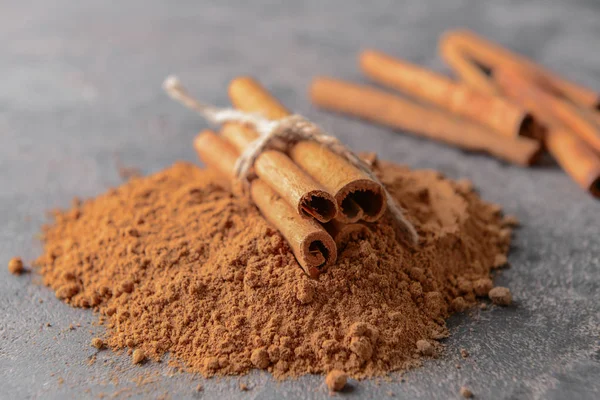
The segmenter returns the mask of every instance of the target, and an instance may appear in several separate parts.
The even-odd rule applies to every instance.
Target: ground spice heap
[[[449,314],[476,303],[476,296],[486,296],[491,287],[488,273],[506,254],[510,239],[510,220],[502,217],[498,206],[483,202],[467,182],[453,182],[432,171],[416,171],[384,162],[376,166],[376,172],[418,230],[421,244],[414,249],[396,240],[390,221],[384,218],[342,247],[336,263],[317,279],[310,278],[300,268],[285,241],[246,199],[231,196],[214,173],[183,162],[148,177],[133,177],[129,182],[96,198],[84,201],[75,200],[70,210],[54,212],[54,222],[44,227],[44,254],[35,262],[46,283],[69,305],[95,309],[108,330],[105,345],[113,349],[131,348],[155,361],[170,351],[172,361],[207,376],[218,374],[243,374],[254,368],[266,369],[278,378],[340,370],[355,378],[380,375],[418,365],[421,354],[416,342],[427,340],[435,348],[428,355],[439,351],[437,340],[448,335],[444,320]]]

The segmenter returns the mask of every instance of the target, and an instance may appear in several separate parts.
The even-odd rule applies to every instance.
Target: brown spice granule
[[[466,349],[462,348],[464,349],[460,349],[460,353],[463,358],[467,358],[469,357],[469,353]]]
[[[506,217],[505,215],[502,221],[503,225],[507,226],[508,227],[515,228],[520,226],[520,222],[516,216],[512,215],[507,215]]]
[[[492,302],[497,305],[504,306],[508,306],[512,304],[512,295],[509,289],[505,287],[496,287],[489,291],[488,295]]]
[[[482,297],[486,297],[491,289],[493,288],[493,284],[491,280],[492,279],[486,278],[476,280],[473,284],[473,288],[476,295],[477,296]]]
[[[102,349],[104,346],[104,341],[100,338],[96,337],[91,340],[91,346],[92,346],[98,349]]]
[[[426,340],[418,340],[416,344],[418,350],[421,355],[431,357],[434,353],[434,348],[432,344],[428,341]]]
[[[460,389],[460,395],[465,398],[473,398],[474,396],[471,390],[464,386],[463,385]]]
[[[299,267],[285,241],[246,199],[231,196],[213,173],[183,162],[149,177],[136,178],[96,198],[74,204],[70,210],[54,211],[54,221],[44,228],[44,254],[36,261],[45,283],[71,306],[92,308],[100,314],[107,329],[106,346],[120,350],[134,344],[136,351],[158,362],[167,351],[189,371],[205,375],[243,374],[254,368],[265,368],[278,378],[338,370],[357,378],[381,375],[419,365],[415,344],[419,340],[433,341],[448,336],[445,320],[452,311],[476,304],[475,282],[488,277],[497,256],[506,254],[511,236],[500,233],[504,225],[496,207],[490,207],[473,191],[460,190],[457,184],[432,171],[416,171],[380,161],[376,172],[419,232],[420,244],[413,249],[396,240],[389,218],[369,226],[364,236],[351,240],[338,256],[338,262],[317,279],[309,279]]]
[[[326,375],[325,382],[330,391],[341,391],[345,386],[347,382],[347,375],[343,371],[339,370],[332,370]]]
[[[506,266],[507,266],[508,262],[507,256],[504,254],[499,254],[495,256],[493,268],[502,268]]]
[[[264,369],[268,367],[270,363],[269,355],[267,351],[264,347],[259,348],[255,349],[254,350],[251,355],[250,359],[252,363],[255,367],[260,369]]]
[[[8,270],[11,274],[18,275],[24,272],[24,265],[22,259],[19,257],[14,257],[9,260],[8,265]]]
[[[146,358],[146,356],[145,352],[141,349],[137,349],[133,351],[132,358],[132,363],[135,364],[139,364],[143,362]]]

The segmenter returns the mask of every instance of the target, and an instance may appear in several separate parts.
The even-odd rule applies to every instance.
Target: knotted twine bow
[[[229,108],[220,108],[201,103],[192,97],[185,89],[176,76],[168,76],[163,84],[163,88],[169,96],[191,109],[197,112],[208,121],[214,124],[219,125],[229,122],[244,124],[252,126],[259,136],[242,153],[237,160],[234,171],[237,178],[244,183],[247,188],[249,184],[249,175],[256,160],[265,150],[272,149],[287,153],[289,149],[299,141],[313,141],[325,147],[335,154],[341,157],[364,173],[371,179],[381,185],[385,195],[388,209],[402,235],[412,244],[416,244],[418,240],[418,235],[411,223],[406,220],[400,207],[368,165],[335,137],[326,133],[316,125],[300,115],[294,114],[278,120],[269,120],[258,114],[245,112]]]

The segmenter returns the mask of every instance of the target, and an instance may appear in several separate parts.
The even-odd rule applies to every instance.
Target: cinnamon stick
[[[508,69],[499,69],[494,72],[494,78],[500,88],[506,96],[529,110],[546,127],[545,140],[548,150],[562,167],[578,185],[596,197],[600,197],[600,157],[556,116],[544,101],[540,101],[541,90],[529,81],[526,77],[521,75],[516,71]]]
[[[523,137],[507,138],[491,133],[481,126],[462,119],[457,118],[445,112],[425,107],[379,90],[342,81],[328,78],[317,78],[311,83],[310,94],[313,103],[327,109],[348,114],[395,128],[409,131],[425,137],[441,141],[471,151],[484,151],[506,161],[520,165],[531,165],[539,155],[540,145],[537,141]]]
[[[341,222],[352,223],[362,219],[369,222],[373,222],[379,219],[386,211],[386,203],[382,186],[342,158],[316,143],[308,141],[302,141],[293,146],[289,152],[291,159],[332,194],[336,201],[340,211],[337,217]],[[289,115],[288,111],[256,81],[251,78],[243,77],[233,80],[230,85],[229,92],[232,103],[238,108],[247,112],[258,112],[271,119],[279,119]],[[257,134],[251,131],[229,127],[225,128],[223,134],[239,148],[247,146],[248,142],[255,139]]]
[[[600,109],[600,96],[597,92],[575,83],[569,81],[550,71],[529,59],[513,52],[468,30],[456,30],[445,33],[440,42],[440,51],[442,56],[464,81],[487,93],[497,93],[497,87],[487,77],[484,71],[475,64],[469,62],[467,58],[490,69],[498,67],[517,69],[532,76],[538,85],[544,86],[580,105],[589,108]]]
[[[555,118],[577,135],[585,142],[596,151],[600,153],[600,130],[592,120],[585,117],[582,111],[575,105],[565,100],[558,98],[547,92],[538,88],[535,84],[529,81],[527,75],[522,74],[519,70],[508,68],[497,68],[494,73],[494,78],[503,91],[514,96],[516,91],[526,92],[526,97],[530,98],[529,109],[536,109],[538,118],[543,118],[547,120],[549,116]],[[540,112],[543,108],[544,113]]]
[[[337,215],[339,211],[337,203],[333,196],[320,184],[299,167],[286,154],[272,150],[267,150],[258,157],[254,165],[256,174],[267,183],[281,196],[293,206],[297,208],[299,214],[313,217],[323,223],[330,221]],[[228,123],[222,129],[221,134],[241,153],[256,139],[257,135],[255,131],[245,126],[238,124]]]
[[[337,260],[337,248],[334,240],[320,224],[311,219],[302,218],[298,213],[267,184],[260,179],[254,179],[251,183],[250,192],[251,198],[262,214],[283,236],[290,246],[299,264],[309,276],[316,277]],[[209,168],[217,170],[220,175],[229,180],[234,178],[234,166],[238,155],[236,150],[224,139],[210,131],[203,131],[194,139],[194,146],[199,156]]]
[[[531,137],[536,132],[532,118],[526,111],[498,96],[484,94],[466,85],[454,81],[442,75],[374,50],[366,50],[360,54],[359,63],[362,70],[366,75],[380,83],[436,105],[452,113],[474,121],[483,125],[495,132],[508,137],[523,136]]]

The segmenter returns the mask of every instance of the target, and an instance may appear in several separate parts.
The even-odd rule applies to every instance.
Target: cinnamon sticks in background
[[[290,158],[304,171],[323,186],[335,198],[340,211],[336,219],[346,223],[351,223],[363,220],[370,222],[376,221],[385,213],[387,206],[381,185],[374,181],[365,174],[331,151],[316,143],[308,141],[303,141],[294,145],[289,151]],[[256,81],[250,78],[245,77],[233,80],[229,89],[229,94],[232,102],[238,109],[248,112],[258,112],[271,119],[278,119],[288,115],[288,111]],[[239,148],[243,148],[256,138],[256,134],[250,130],[226,126],[222,134]]]
[[[546,147],[561,166],[582,188],[595,196],[600,197],[600,156],[596,153],[566,125],[560,120],[559,116],[554,113],[548,98],[549,94],[545,93],[517,71],[506,68],[494,70],[494,79],[503,94],[515,102],[528,109],[546,127],[545,138]]]
[[[377,82],[417,99],[419,103],[377,89],[328,78],[315,78],[310,89],[310,96],[314,104],[327,109],[347,114],[444,142],[467,150],[483,151],[509,162],[524,166],[533,164],[545,145],[564,170],[582,187],[596,197],[600,197],[600,93],[564,79],[530,60],[466,30],[456,30],[444,34],[440,41],[440,54],[461,80],[456,81],[426,69],[373,50],[362,51],[359,58],[360,67],[365,74]],[[514,71],[518,76],[513,78],[505,71]],[[496,79],[492,78],[497,71],[501,71]]]
[[[471,151],[483,151],[509,162],[524,166],[533,164],[540,151],[540,145],[537,141],[522,137],[509,138],[491,133],[481,126],[466,120],[458,118],[452,114],[426,107],[383,91],[334,79],[320,77],[313,80],[310,89],[310,96],[313,103],[327,109],[348,114],[398,129],[406,130],[432,139],[441,141]]]
[[[529,59],[513,52],[468,30],[460,29],[446,32],[440,41],[440,52],[442,57],[466,83],[471,85],[481,91],[492,94],[498,92],[498,88],[487,77],[486,73],[480,66],[490,69],[500,67],[514,69],[519,69],[528,74],[538,86],[544,87],[567,98],[583,107],[596,109],[600,109],[600,94],[583,86],[569,81],[555,74]]]
[[[457,115],[481,124],[498,133],[509,137],[522,136],[532,137],[536,130],[531,116],[523,109],[498,96],[484,94],[464,84],[456,82],[442,75],[402,60],[396,59],[378,51],[366,50],[359,55],[359,63],[362,70],[366,75],[381,84],[387,86],[428,102]]]
[[[254,179],[251,183],[250,192],[251,198],[262,214],[283,236],[290,246],[300,265],[309,276],[316,277],[334,263],[337,257],[337,248],[335,242],[329,233],[318,223],[312,219],[302,218],[288,203],[272,190],[270,186],[260,179]],[[208,167],[214,169],[229,182],[234,178],[234,166],[239,155],[235,148],[224,139],[210,131],[204,131],[198,135],[194,141],[194,146],[199,156]]]

